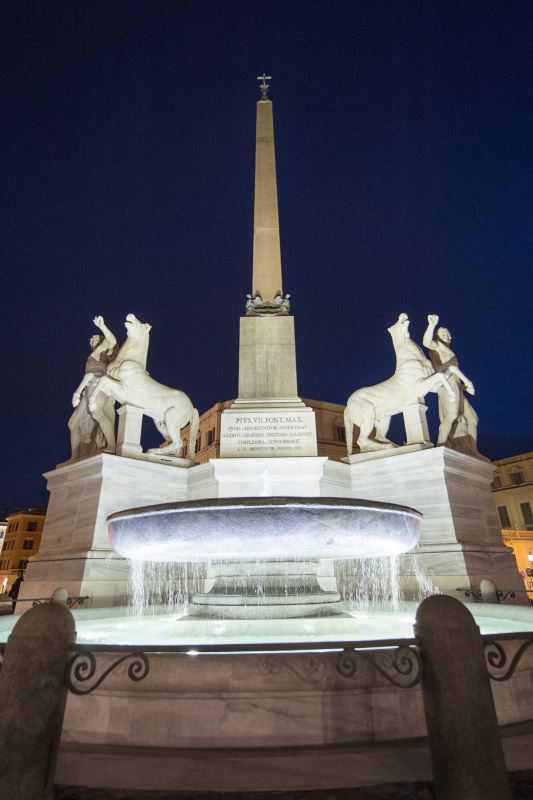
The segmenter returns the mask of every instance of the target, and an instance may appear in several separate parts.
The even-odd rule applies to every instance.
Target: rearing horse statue
[[[127,332],[127,338],[114,359],[107,367],[107,374],[100,379],[89,401],[89,410],[96,406],[99,392],[109,396],[121,404],[128,404],[141,408],[144,414],[152,418],[158,430],[165,439],[166,445],[147,451],[159,455],[179,455],[183,448],[180,431],[185,426],[190,423],[188,452],[191,457],[194,453],[199,424],[199,414],[186,394],[179,390],[162,385],[153,379],[146,370],[146,363],[151,325],[143,323],[130,313],[126,316],[125,325]]]
[[[344,416],[348,456],[353,452],[353,425],[359,426],[358,445],[361,452],[398,446],[387,437],[391,416],[402,412],[410,405],[424,398],[428,392],[435,392],[441,387],[453,397],[453,390],[445,373],[437,373],[418,345],[411,340],[409,332],[409,319],[406,313],[402,313],[395,324],[388,328],[393,344],[396,356],[396,370],[393,376],[387,380],[376,385],[356,390],[347,400]]]

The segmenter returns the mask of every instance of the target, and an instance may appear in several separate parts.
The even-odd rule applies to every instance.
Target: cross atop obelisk
[[[272,303],[275,297],[282,295],[282,279],[277,188],[272,103],[268,96],[269,82],[272,78],[264,73],[256,79],[260,81],[261,99],[257,102],[254,213],[253,270],[252,292],[253,296],[259,295],[264,303]]]
[[[272,80],[272,76],[267,76],[264,72],[261,76],[257,76],[256,80],[260,81],[259,88],[261,92],[261,99],[266,100],[268,99],[268,90],[270,85],[266,82]]]

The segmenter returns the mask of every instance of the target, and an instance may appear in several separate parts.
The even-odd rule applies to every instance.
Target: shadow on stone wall
[[[430,783],[417,783],[415,784],[384,784],[379,786],[355,789],[335,789],[320,791],[279,792],[217,793],[209,792],[161,792],[95,789],[61,786],[55,788],[55,800],[436,800]],[[533,800],[533,770],[525,772],[511,773],[510,778],[514,800]]]

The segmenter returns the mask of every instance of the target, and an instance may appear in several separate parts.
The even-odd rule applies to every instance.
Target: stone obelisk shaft
[[[282,293],[282,277],[277,187],[272,103],[269,99],[263,98],[257,102],[254,216],[253,263],[253,277],[252,294],[261,296],[264,302],[272,302],[275,296]]]
[[[298,396],[294,319],[288,312],[288,296],[282,299],[282,277],[272,104],[268,97],[268,76],[262,75],[260,89],[263,97],[257,103],[252,296],[246,304],[246,315],[240,319],[238,398],[221,415],[220,459],[311,457],[317,456],[317,442],[314,412]]]

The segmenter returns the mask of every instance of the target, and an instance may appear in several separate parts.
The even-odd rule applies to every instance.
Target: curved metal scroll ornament
[[[137,682],[141,681],[148,675],[150,667],[148,658],[145,653],[140,651],[127,653],[116,660],[90,685],[81,687],[78,684],[87,682],[94,678],[97,667],[97,661],[94,653],[87,651],[79,651],[74,653],[67,666],[67,687],[75,695],[85,695],[89,694],[99,687],[108,675],[127,660],[132,660],[128,666],[127,673],[130,680]]]
[[[370,652],[347,649],[340,655],[337,664],[337,670],[343,677],[352,678],[356,676],[358,668],[358,658],[363,659],[392,684],[400,688],[412,688],[421,681],[422,671],[422,662],[417,649],[406,645],[401,645],[392,652],[382,653]]]
[[[259,663],[259,668],[262,673],[268,675],[274,675],[284,673],[291,673],[304,683],[319,684],[325,682],[330,675],[325,662],[313,655],[306,657],[304,653],[304,657],[296,661],[276,658],[271,656],[267,656]]]
[[[501,643],[495,640],[486,641],[484,645],[484,653],[487,666],[487,670],[490,678],[495,681],[505,681],[512,677],[523,655],[533,644],[533,638],[529,638],[522,642],[508,663],[508,656],[504,648]]]

